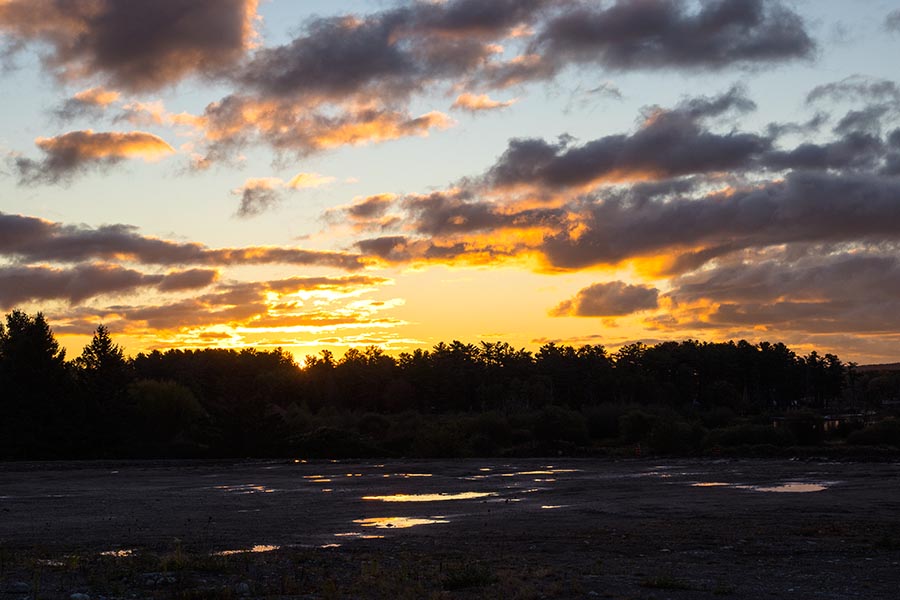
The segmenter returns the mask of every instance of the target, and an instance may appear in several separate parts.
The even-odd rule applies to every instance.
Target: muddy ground
[[[0,599],[15,598],[454,598],[844,598],[900,599],[900,464],[772,460],[559,460],[482,460],[357,462],[310,461],[9,463],[0,465]]]

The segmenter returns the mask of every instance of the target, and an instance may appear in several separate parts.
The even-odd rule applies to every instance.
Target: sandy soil
[[[900,598],[900,464],[740,460],[609,461],[565,460],[332,462],[326,461],[10,463],[0,468],[0,598],[70,597],[73,592],[99,597],[397,597],[397,590],[410,590],[410,597],[709,598]],[[243,562],[194,565],[178,556],[221,556]],[[158,571],[140,556],[169,557]],[[136,564],[111,576],[109,561]],[[124,550],[120,559],[107,554]]]

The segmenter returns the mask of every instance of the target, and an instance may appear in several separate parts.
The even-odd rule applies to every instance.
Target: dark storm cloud
[[[601,317],[623,316],[637,312],[655,309],[658,305],[659,290],[650,286],[632,285],[619,281],[593,284],[579,291],[574,298],[562,302],[550,312],[552,316],[562,316]]]
[[[156,135],[140,131],[126,132],[94,132],[90,130],[69,132],[52,138],[37,138],[36,144],[45,156],[40,161],[24,157],[13,157],[10,162],[18,174],[20,184],[35,184],[42,183],[51,184],[70,182],[75,176],[93,168],[106,168],[130,158],[141,158],[148,161],[156,160],[175,152],[171,146]]]
[[[613,263],[636,256],[650,255],[682,249],[686,251],[723,247],[732,250],[796,242],[870,242],[900,240],[900,181],[865,174],[855,175],[807,172],[791,172],[781,181],[775,181],[725,194],[713,194],[688,201],[631,203],[612,201],[584,205],[577,231],[546,236],[541,248],[552,265],[561,268],[574,269]]]
[[[165,274],[149,274],[111,264],[86,264],[66,269],[38,266],[10,266],[0,267],[0,307],[9,308],[25,301],[63,299],[75,304],[100,295],[132,293],[142,288],[155,287],[162,291],[197,289],[210,285],[217,275],[216,271],[204,270],[178,271]]]
[[[122,260],[151,265],[200,265],[217,266],[259,264],[321,265],[350,270],[361,269],[365,265],[361,256],[346,253],[308,250],[286,247],[210,248],[198,243],[181,243],[140,235],[135,227],[121,224],[93,228],[81,225],[67,225],[27,216],[0,213],[0,255],[16,261],[50,261],[64,263],[77,263],[92,260]]]
[[[711,0],[700,4],[699,10],[693,11],[690,3],[676,0],[643,0],[639,2],[620,0],[611,5],[587,3],[550,19],[540,31],[531,48],[532,52],[543,57],[543,61],[556,65],[571,63],[593,63],[612,70],[659,69],[677,68],[715,70],[734,65],[764,65],[786,60],[811,57],[816,48],[800,16],[777,1],[757,0]]]
[[[8,47],[40,42],[50,50],[43,58],[44,65],[65,80],[101,78],[113,86],[134,91],[147,91],[170,85],[191,74],[214,75],[233,65],[243,57],[253,41],[257,0],[8,0],[0,4],[0,28]]]
[[[755,105],[735,88],[720,97],[689,99],[673,110],[655,109],[649,113],[645,122],[635,133],[606,136],[574,147],[567,137],[554,144],[538,139],[514,139],[485,177],[485,182],[494,186],[536,185],[554,188],[589,184],[601,180],[618,181],[665,178],[699,173],[742,170],[749,167],[754,159],[772,146],[771,138],[750,133],[715,133],[704,127],[703,119],[720,116],[726,112],[751,110]]]

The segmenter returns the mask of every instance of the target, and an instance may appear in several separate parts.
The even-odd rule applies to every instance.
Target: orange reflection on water
[[[384,528],[408,528],[416,526],[434,524],[445,524],[450,522],[442,517],[421,518],[405,517],[381,517],[377,518],[359,519],[352,521],[365,527]]]
[[[277,545],[255,545],[248,549],[225,550],[212,553],[215,556],[228,556],[249,553],[261,553],[275,551],[281,547]]]
[[[475,499],[498,495],[494,492],[462,492],[460,493],[412,494],[398,494],[382,496],[363,496],[363,500],[390,502],[433,502],[455,500],[464,500]]]

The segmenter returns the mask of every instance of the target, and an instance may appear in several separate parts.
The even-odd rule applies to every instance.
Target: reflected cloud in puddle
[[[398,517],[388,517],[361,519],[354,520],[353,522],[359,524],[364,527],[385,528],[407,528],[424,525],[450,523],[443,517],[437,516],[428,518]]]
[[[543,505],[542,504],[541,509],[550,510],[559,509],[567,507],[569,505]]]
[[[276,491],[275,489],[266,487],[266,486],[255,484],[238,484],[234,485],[222,485],[214,486],[214,489],[216,489],[231,493],[241,494],[272,493]]]
[[[276,545],[255,545],[248,549],[239,549],[218,551],[211,554],[214,556],[228,556],[251,553],[260,553],[271,552],[280,549],[280,546]]]
[[[759,492],[772,493],[809,493],[825,491],[835,484],[835,482],[787,482],[782,484],[770,485],[757,485],[735,484],[720,482],[696,482],[691,484],[691,487],[709,488],[714,487],[722,487]]]
[[[832,484],[831,482],[822,482],[818,483],[804,482],[789,482],[780,485],[768,486],[734,486],[739,489],[747,489],[759,492],[784,493],[807,493],[824,491],[829,488]]]
[[[345,533],[337,533],[333,535],[336,537],[348,538],[359,539],[383,539],[386,537],[384,535],[364,534],[357,532],[347,532]]]
[[[135,549],[122,549],[118,550],[112,550],[104,551],[99,553],[100,556],[119,558],[124,558],[133,556],[135,553]]]
[[[579,469],[558,469],[551,467],[542,470],[522,471],[501,474],[502,477],[531,476],[550,475],[579,472]]]
[[[363,496],[362,500],[389,502],[434,502],[458,500],[466,500],[483,498],[497,495],[497,492],[463,492],[461,493],[412,494],[399,494],[380,496]]]

